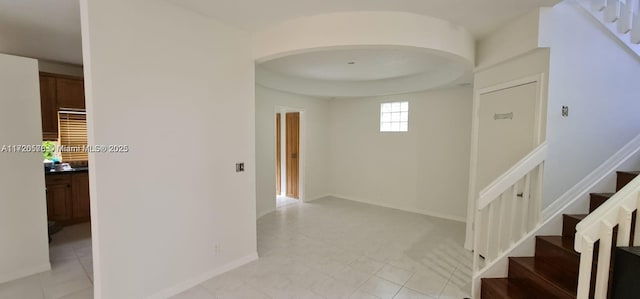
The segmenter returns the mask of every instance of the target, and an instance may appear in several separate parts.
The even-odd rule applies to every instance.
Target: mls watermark
[[[0,146],[0,153],[42,153],[50,151],[62,153],[125,153],[129,152],[130,148],[128,145],[86,145],[76,146],[58,145],[60,146],[36,144],[33,145],[24,144],[22,145],[4,145]]]

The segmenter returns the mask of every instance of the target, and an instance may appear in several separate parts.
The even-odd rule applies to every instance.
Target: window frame
[[[409,101],[405,100],[403,101],[389,101],[380,103],[380,109],[379,132],[382,133],[405,133],[409,132]]]

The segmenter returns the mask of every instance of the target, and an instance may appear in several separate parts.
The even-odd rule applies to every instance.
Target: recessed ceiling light
[[[351,62],[347,62],[347,64],[352,65],[356,64],[355,63],[355,61],[349,61]]]

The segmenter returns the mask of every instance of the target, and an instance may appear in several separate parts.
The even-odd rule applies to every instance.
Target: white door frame
[[[306,116],[303,108],[275,105],[274,120],[278,113],[281,113],[281,151],[280,155],[281,161],[281,194],[276,194],[276,196],[286,196],[286,184],[287,180],[286,171],[286,113],[292,112],[296,112],[300,113],[300,130],[299,132],[300,136],[299,161],[299,201],[305,201],[305,185],[306,149]],[[274,133],[276,129],[276,125],[274,121]],[[276,146],[274,141],[274,153],[276,150]],[[275,141],[275,133],[273,138]],[[274,169],[276,166],[274,162]]]
[[[543,72],[538,74],[533,75],[507,82],[497,84],[487,87],[479,89],[474,89],[472,124],[471,147],[469,182],[468,202],[466,228],[465,242],[464,247],[469,250],[473,250],[474,238],[474,221],[476,213],[476,204],[479,194],[475,193],[477,181],[478,147],[480,97],[486,94],[498,91],[533,83],[537,83],[538,87],[536,91],[536,102],[535,107],[533,143],[535,147],[544,141],[546,125],[545,116],[546,103],[545,90],[545,76]]]

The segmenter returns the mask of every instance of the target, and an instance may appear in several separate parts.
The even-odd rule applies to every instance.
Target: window
[[[380,128],[380,132],[408,132],[408,101],[403,102],[395,102],[381,103],[381,113]]]
[[[84,111],[62,110],[58,112],[59,124],[59,141],[61,158],[63,162],[76,161],[88,161],[88,154],[86,150],[88,142],[87,136],[86,115]]]

